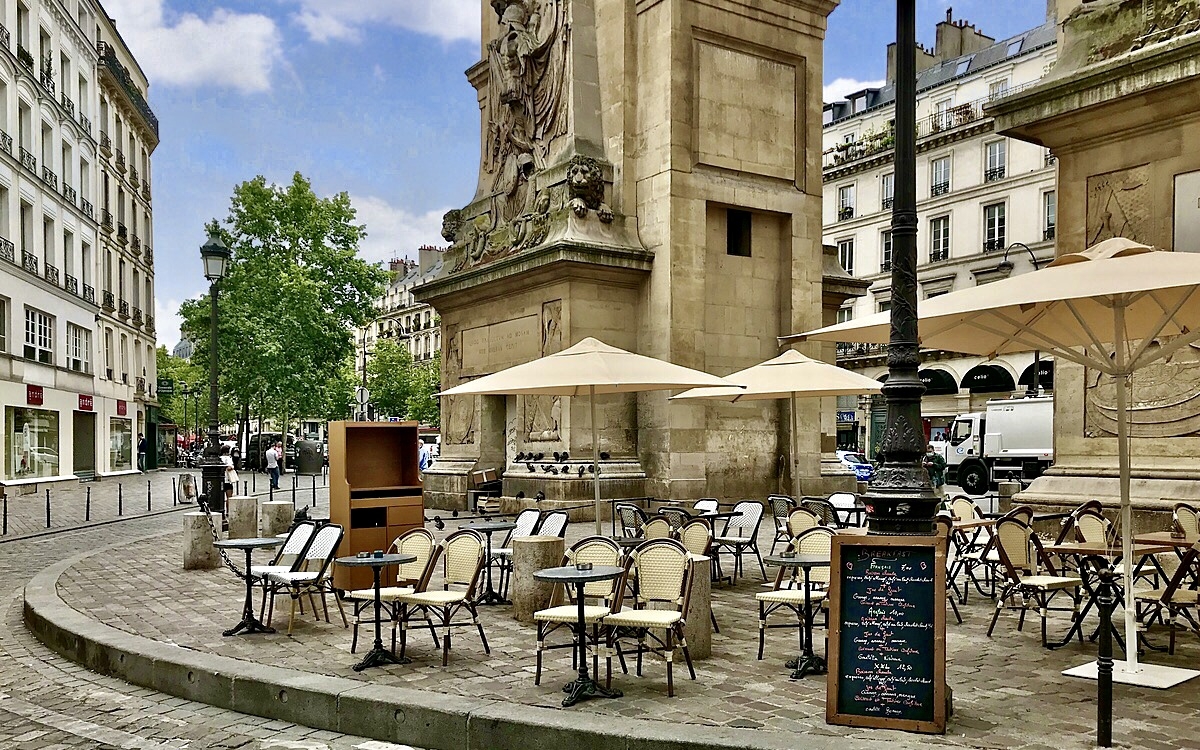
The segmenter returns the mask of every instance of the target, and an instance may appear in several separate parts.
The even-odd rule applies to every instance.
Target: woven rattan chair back
[[[414,584],[421,579],[433,556],[433,552],[436,544],[431,533],[421,527],[404,533],[393,542],[393,549],[400,554],[411,554],[417,556],[414,562],[397,565],[397,583],[402,585]]]
[[[955,518],[961,521],[967,521],[982,518],[982,513],[976,503],[971,498],[961,495],[957,495],[950,502],[950,508]]]
[[[464,529],[450,535],[442,542],[445,576],[445,588],[455,585],[465,586],[472,592],[484,563],[485,549],[483,537],[478,532],[468,529]]]
[[[311,540],[303,555],[304,564],[301,569],[309,571],[318,571],[327,565],[327,560],[331,560],[342,537],[343,529],[339,524],[327,524],[322,526],[314,532]]]
[[[1075,519],[1075,529],[1080,541],[1089,543],[1106,544],[1111,541],[1112,525],[1110,521],[1098,513],[1089,510],[1077,515]]]
[[[836,509],[829,501],[823,498],[803,498],[800,504],[800,507],[807,510],[817,517],[822,525],[829,526],[835,526],[839,525]]]
[[[568,521],[568,517],[567,513],[560,511],[553,511],[542,517],[540,525],[537,528],[536,533],[541,536],[553,536],[564,537]]]
[[[837,509],[855,509],[860,501],[856,493],[842,491],[831,493],[826,499],[829,503]]]
[[[532,508],[527,508],[518,513],[514,521],[516,527],[510,531],[501,547],[510,547],[512,538],[532,536],[537,529],[539,522],[541,521],[542,515],[539,510]]]
[[[648,519],[645,512],[637,506],[627,503],[616,504],[616,511],[621,524],[623,536],[633,538],[640,536]]]
[[[724,530],[723,537],[736,536],[744,538],[753,538],[757,533],[763,513],[763,505],[756,501],[739,501],[732,510],[739,514],[727,520]]]
[[[275,565],[288,564],[302,554],[309,543],[316,528],[315,522],[301,522],[292,528],[284,543],[275,557],[270,564]]]
[[[620,566],[622,551],[618,544],[607,537],[591,536],[577,542],[564,554],[564,565],[590,563],[595,566]],[[611,601],[620,577],[608,580],[586,583],[584,587],[585,597],[594,598]],[[575,588],[570,586],[567,593],[573,597]]]
[[[693,506],[693,510],[698,514],[703,513],[716,513],[719,509],[719,501],[714,498],[703,498],[696,501]]]
[[[1196,508],[1186,503],[1178,503],[1174,506],[1173,515],[1175,526],[1182,531],[1188,539],[1194,539],[1200,536],[1200,517],[1197,512]]]
[[[658,539],[647,543],[631,553],[632,568],[636,571],[638,583],[637,602],[641,605],[653,603],[665,603],[677,607],[682,607],[690,564],[688,553],[678,541],[667,539]]]
[[[1033,568],[1030,552],[1030,527],[1020,519],[1006,516],[997,522],[995,536],[995,540],[1002,560],[1012,576],[1018,576],[1023,572],[1031,572]]]
[[[781,528],[786,525],[789,516],[792,510],[796,508],[796,504],[794,500],[788,496],[778,495],[770,495],[767,500],[772,512],[772,516],[776,521],[777,528]]]
[[[794,537],[807,530],[821,525],[821,519],[809,509],[804,507],[800,507],[793,510],[789,515],[787,519],[787,527],[790,535]]]
[[[793,539],[790,546],[792,550],[801,555],[819,555],[827,557],[831,556],[832,542],[835,531],[831,527],[818,526],[803,531]],[[830,566],[815,566],[810,569],[809,577],[810,583],[821,584],[828,584],[830,580]]]
[[[667,539],[671,537],[673,530],[669,521],[665,516],[659,515],[650,519],[643,527],[643,537],[647,539]]]
[[[708,556],[711,550],[713,536],[711,527],[706,519],[692,519],[682,526],[678,532],[679,541],[690,554],[701,556]]]
[[[677,532],[680,529],[691,519],[691,515],[685,510],[677,508],[662,508],[659,512],[662,517],[666,518],[673,531]]]

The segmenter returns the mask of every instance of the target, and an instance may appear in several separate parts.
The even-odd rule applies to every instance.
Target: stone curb
[[[201,652],[132,634],[109,626],[71,607],[57,595],[58,578],[79,561],[121,548],[140,539],[98,548],[55,563],[36,575],[24,588],[24,623],[37,639],[57,653],[96,672],[178,697],[265,718],[433,750],[680,750],[793,750],[800,738],[783,732],[690,724],[678,724],[524,705],[370,683],[270,666]],[[920,747],[918,737],[905,742],[898,733],[882,732],[876,737],[809,734],[802,739],[806,750],[876,750]]]

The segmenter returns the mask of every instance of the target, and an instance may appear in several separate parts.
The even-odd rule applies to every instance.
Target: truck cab
[[[963,414],[954,419],[946,445],[947,482],[958,484],[967,494],[980,495],[987,493],[994,482],[1004,479],[1033,480],[1053,463],[1053,397],[1036,397],[1016,399],[998,399],[987,402],[986,411]]]

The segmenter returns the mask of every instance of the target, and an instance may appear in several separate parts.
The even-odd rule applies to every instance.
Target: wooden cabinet
[[[329,429],[330,522],[343,525],[345,533],[338,551],[339,556],[353,555],[361,551],[387,550],[396,537],[407,531],[424,525],[422,488],[418,473],[418,422],[330,422]],[[372,587],[373,579],[371,569],[335,567],[333,576],[334,586],[340,589],[360,589]],[[384,582],[395,579],[395,568],[385,568],[381,576]]]

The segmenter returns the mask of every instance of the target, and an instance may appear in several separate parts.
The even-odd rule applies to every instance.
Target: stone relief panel
[[[1133,377],[1129,400],[1130,436],[1137,438],[1159,438],[1200,436],[1200,347],[1193,345],[1182,348],[1162,362],[1139,370]],[[1085,375],[1085,437],[1113,437],[1117,434],[1116,415],[1116,379],[1089,369]]]
[[[1090,0],[1075,8],[1064,22],[1066,33],[1065,44],[1059,58],[1064,68],[1076,68],[1114,58],[1200,30],[1200,2],[1196,0]]]
[[[475,427],[476,396],[448,396],[443,398],[443,422],[445,426],[445,439],[450,443],[464,445],[475,444]],[[446,326],[444,333],[444,343],[443,366],[445,370],[445,382],[449,388],[459,384],[462,376],[463,360],[461,337],[456,328]]]
[[[525,396],[522,410],[524,417],[525,437],[528,442],[555,442],[561,440],[560,428],[562,405],[562,396]],[[562,300],[555,300],[542,304],[541,327],[541,356],[546,356],[562,350]]]
[[[1150,210],[1149,165],[1141,165],[1132,168],[1091,176],[1087,180],[1087,210],[1086,217],[1087,247],[1114,237],[1124,237],[1141,242],[1148,241],[1151,216]]]

